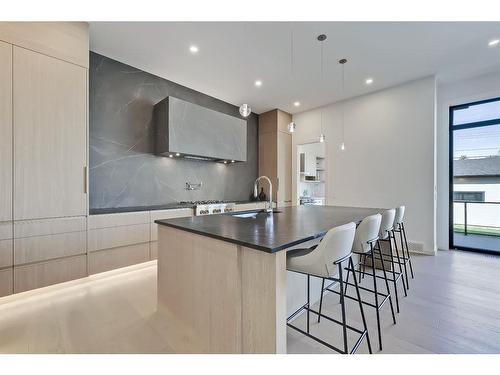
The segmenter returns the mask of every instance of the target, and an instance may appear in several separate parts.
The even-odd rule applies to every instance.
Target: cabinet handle
[[[84,172],[84,194],[86,194],[88,193],[87,189],[88,191],[87,185],[88,187],[88,179],[87,166],[84,166],[83,170]]]

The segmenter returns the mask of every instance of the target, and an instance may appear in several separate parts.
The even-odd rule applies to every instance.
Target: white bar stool
[[[397,284],[400,279],[402,282],[405,295],[407,297],[407,290],[403,271],[402,264],[397,245],[395,247],[396,256],[394,256],[393,245],[392,247],[394,236],[393,231],[395,220],[396,209],[391,209],[383,211],[382,215],[381,224],[379,234],[379,241],[388,243],[389,247],[389,254],[382,253],[384,260],[388,260],[391,262],[392,274],[392,279],[389,280],[393,282],[397,312],[400,312]],[[397,261],[399,272],[395,271],[396,261]]]
[[[396,322],[394,310],[387,275],[381,252],[380,245],[378,241],[378,237],[382,216],[378,214],[365,217],[357,227],[353,244],[352,252],[359,255],[364,258],[371,257],[371,275],[373,277],[373,289],[360,286],[357,288],[374,294],[375,304],[362,299],[362,303],[371,307],[375,308],[376,312],[378,336],[379,340],[379,349],[382,350],[382,337],[380,319],[380,310],[388,299],[389,301],[394,325]],[[379,291],[377,287],[377,278],[384,279],[386,287],[386,294]],[[381,264],[383,273],[382,277],[376,275],[375,263],[376,255]],[[347,286],[352,285],[349,281],[350,269],[348,269],[345,283],[345,289],[344,294],[346,298],[354,299],[347,294]],[[361,270],[361,266],[366,267],[361,261],[358,265],[360,269],[356,270],[353,266],[353,277],[356,281],[356,272],[368,275],[369,274]],[[333,290],[328,285],[325,289],[322,282],[322,291],[326,290],[334,293],[339,294],[337,291]],[[322,302],[321,298],[319,312],[321,312]]]
[[[348,270],[354,271],[354,265],[352,259],[352,247],[356,227],[354,223],[350,223],[329,230],[318,245],[312,248],[302,249],[294,249],[287,252],[287,270],[307,275],[307,302],[286,319],[288,326],[324,345],[342,354],[355,353],[362,341],[366,336],[369,352],[372,352],[363,306],[356,279],[354,285],[356,290],[357,298],[363,324],[363,330],[347,324],[344,298],[343,263],[348,262]],[[338,320],[311,309],[310,304],[310,276],[318,277],[323,279],[332,280],[335,284],[340,285],[340,298],[342,321]],[[340,349],[310,333],[310,316],[311,312],[343,327],[343,348]],[[307,321],[305,331],[289,322],[303,310],[307,311]],[[347,337],[347,329],[354,331],[360,335],[350,352],[348,348]]]
[[[405,212],[405,205],[400,205],[402,206],[396,207],[396,209],[393,232],[394,233],[399,233],[400,237],[400,241],[402,249],[402,258],[405,272],[406,284],[407,289],[409,289],[409,285],[407,265],[409,265],[411,276],[413,280],[414,276],[412,264],[407,240],[405,226],[403,220]],[[396,235],[394,234],[394,238],[396,246],[397,247]],[[406,254],[404,253],[406,248]]]

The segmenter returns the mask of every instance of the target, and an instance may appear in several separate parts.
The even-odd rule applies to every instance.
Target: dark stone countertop
[[[276,209],[280,211],[271,215],[261,211],[254,217],[235,217],[236,214],[215,215],[161,220],[154,221],[158,224],[175,228],[271,253],[277,252],[310,240],[323,236],[329,229],[352,221],[358,224],[364,217],[384,211],[382,209],[333,206],[294,206]]]
[[[108,214],[119,213],[135,212],[144,211],[165,210],[172,209],[193,208],[196,206],[192,204],[186,204],[173,203],[169,204],[148,206],[135,206],[125,207],[103,208],[92,208],[89,210],[89,214],[92,215]],[[252,203],[260,203],[260,201],[232,201],[231,203],[241,204]]]

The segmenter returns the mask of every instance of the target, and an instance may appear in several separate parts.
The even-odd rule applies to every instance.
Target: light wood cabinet
[[[12,294],[13,290],[13,272],[12,268],[6,268],[8,269],[4,269],[0,270],[0,297],[1,297]]]
[[[291,135],[288,131],[287,126],[292,120],[291,114],[276,109],[259,115],[259,175],[264,175],[269,177],[273,184],[273,201],[277,202],[277,206],[283,206],[290,205],[292,200],[292,173],[291,169],[292,149],[292,142]],[[269,194],[267,185],[263,185],[265,193]]]
[[[63,282],[85,277],[87,274],[87,260],[85,255],[79,255],[77,256],[37,263],[16,267],[14,269],[14,293],[17,293]]]
[[[13,92],[14,136],[14,216],[14,220],[86,215],[86,127],[87,115],[86,110],[87,72],[85,68],[22,48],[14,46],[13,50],[14,82]]]
[[[0,42],[0,221],[8,221],[12,220],[12,45],[6,43]]]
[[[24,47],[31,50],[88,68],[89,64],[89,34],[88,30],[89,26],[87,22],[0,22],[0,39],[11,44]]]

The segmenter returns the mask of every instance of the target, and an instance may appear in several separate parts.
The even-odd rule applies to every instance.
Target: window
[[[490,99],[485,101],[453,107],[453,113],[452,124],[453,126],[469,124],[475,124],[487,122],[497,122],[500,118],[500,98]]]
[[[477,202],[484,202],[485,194],[485,192],[466,192],[454,191],[453,194],[454,201],[458,201]]]

